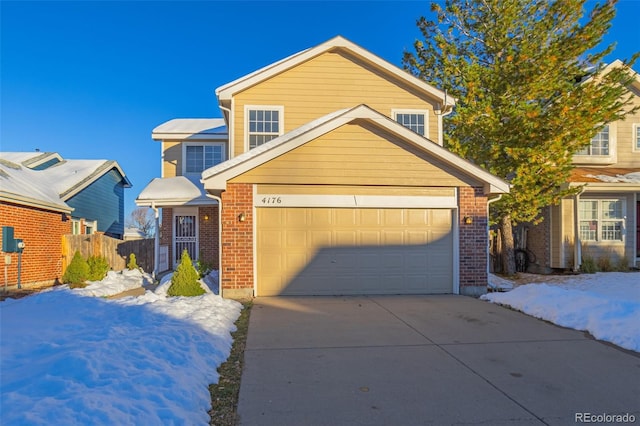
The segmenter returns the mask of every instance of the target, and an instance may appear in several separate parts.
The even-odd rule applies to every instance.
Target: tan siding
[[[343,185],[339,186],[331,185],[258,185],[257,190],[257,194],[272,194],[295,195],[305,194],[314,195],[369,195],[402,196],[455,196],[455,188],[403,187],[399,186],[369,187],[363,187]]]
[[[616,134],[617,138],[617,150],[618,154],[616,167],[631,168],[640,168],[640,150],[634,149],[633,142],[633,127],[634,123],[640,125],[640,110],[629,115],[622,121],[616,122],[617,130]],[[640,107],[640,96],[635,96],[634,101],[634,106]]]
[[[561,216],[562,226],[561,232],[562,237],[561,246],[563,254],[563,261],[561,265],[562,268],[569,268],[574,266],[574,244],[575,240],[574,223],[574,198],[567,198],[562,200],[561,204],[562,204]]]
[[[417,109],[428,110],[429,137],[434,141],[438,140],[437,119],[433,112],[432,100],[422,98],[413,94],[398,81],[393,80],[377,71],[342,52],[327,52],[244,91],[234,96],[234,146],[235,156],[245,151],[245,122],[244,109],[245,105],[284,105],[284,133],[292,130],[317,118],[340,109],[353,107],[362,103],[390,117],[392,109]]]
[[[447,171],[446,166],[426,157],[424,153],[412,150],[399,141],[395,141],[358,124],[349,124],[341,127],[231,180],[230,182],[247,183],[295,184],[356,185],[423,186],[469,186],[470,182],[464,181],[462,175],[452,170]]]
[[[163,153],[162,164],[162,177],[173,177],[181,175],[182,167],[182,149],[180,141],[163,141],[162,144]]]

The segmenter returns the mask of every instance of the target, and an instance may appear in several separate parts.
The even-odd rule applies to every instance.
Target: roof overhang
[[[228,131],[226,125],[225,119],[221,118],[213,119],[176,119],[170,120],[154,128],[152,132],[152,139],[157,140],[217,140],[224,141],[228,140]]]
[[[115,170],[120,174],[122,183],[124,188],[130,188],[132,185],[122,169],[116,161],[112,160],[108,160],[102,164],[93,172],[87,177],[70,188],[59,194],[62,200],[66,201],[73,197],[110,171]],[[71,160],[67,162],[74,161]]]
[[[322,54],[331,51],[344,50],[386,74],[394,78],[400,79],[419,93],[427,96],[440,104],[443,111],[451,110],[455,104],[455,99],[449,96],[443,91],[436,88],[350,41],[341,36],[337,36],[315,47],[300,52],[283,59],[217,88],[216,93],[220,105],[228,107],[233,96],[238,93],[261,82]]]
[[[51,203],[46,201],[32,198],[4,191],[0,191],[0,201],[41,209],[64,213],[70,213],[75,209],[65,204]]]
[[[283,135],[232,159],[206,170],[202,174],[202,180],[205,190],[214,194],[226,189],[227,181],[325,134],[345,124],[358,120],[365,120],[397,136],[414,147],[428,154],[434,158],[452,167],[462,174],[470,177],[483,183],[485,195],[509,193],[510,187],[508,183],[472,163],[465,160],[437,144],[421,136],[402,125],[365,105],[360,105],[352,108],[340,110],[320,118]]]
[[[198,206],[205,205],[216,205],[217,201],[208,197],[200,185],[183,176],[163,178],[155,178],[145,187],[135,200],[136,205],[150,207]]]

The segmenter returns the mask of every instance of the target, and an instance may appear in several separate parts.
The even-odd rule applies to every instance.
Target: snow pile
[[[106,277],[101,281],[88,281],[87,287],[83,288],[78,288],[72,289],[76,294],[87,296],[104,297],[114,295],[129,290],[152,284],[153,280],[152,276],[137,270],[124,270],[120,272],[109,271]]]
[[[599,180],[603,182],[612,183],[635,183],[640,184],[640,172],[633,172],[623,175],[612,176],[604,175],[594,175],[590,174],[586,176],[592,178]]]
[[[57,424],[74,425],[97,424],[208,424],[210,404],[208,385],[218,381],[217,367],[228,358],[232,342],[231,332],[242,307],[238,302],[224,299],[211,293],[189,298],[175,297],[170,298],[148,291],[142,296],[111,300],[87,296],[85,292],[59,287],[26,298],[0,303],[0,319],[2,330],[0,375],[2,379],[0,414],[3,424]],[[129,274],[116,274],[106,278],[105,282],[133,280]],[[145,279],[141,273],[135,286],[140,287]]]
[[[507,293],[490,293],[481,297],[485,300],[514,308],[532,316],[546,320],[565,327],[587,331],[598,339],[613,343],[624,348],[640,352],[640,278],[640,273],[599,273],[580,275],[558,284],[531,284],[520,286]]]
[[[500,277],[493,274],[489,274],[488,279],[488,286],[491,291],[509,291],[513,289],[513,282]]]

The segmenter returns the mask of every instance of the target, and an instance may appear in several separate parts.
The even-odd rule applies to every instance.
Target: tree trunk
[[[502,243],[502,259],[503,273],[508,276],[512,276],[516,274],[516,266],[512,223],[510,215],[506,215],[500,218],[500,227]]]

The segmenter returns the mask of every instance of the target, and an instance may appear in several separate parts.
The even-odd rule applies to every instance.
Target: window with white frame
[[[640,151],[640,123],[635,123],[633,126],[633,135],[632,133],[633,145],[634,149]]]
[[[427,129],[427,111],[419,110],[397,110],[393,111],[394,115],[394,119],[399,123],[406,127],[423,136],[428,136]]]
[[[283,107],[271,107],[253,106],[246,108],[246,116],[247,121],[246,125],[247,133],[248,149],[253,149],[281,135],[283,130]]]
[[[581,242],[619,242],[623,241],[624,217],[624,200],[620,199],[594,200],[596,199],[584,199],[579,201],[579,229]]]
[[[72,230],[72,234],[74,235],[78,235],[82,234],[81,227],[81,221],[78,219],[73,219],[71,220]]]
[[[591,140],[590,145],[577,152],[577,155],[602,156],[608,156],[610,152],[610,141],[609,126],[605,125]]]
[[[186,145],[184,155],[185,161],[184,174],[197,174],[224,161],[224,145],[220,143],[204,143],[202,144]]]

